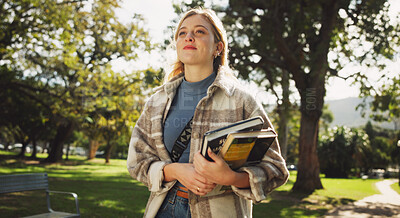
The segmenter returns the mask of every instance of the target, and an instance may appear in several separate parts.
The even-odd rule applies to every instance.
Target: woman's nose
[[[189,32],[186,36],[185,41],[188,42],[194,42],[194,38],[192,34],[192,33]]]

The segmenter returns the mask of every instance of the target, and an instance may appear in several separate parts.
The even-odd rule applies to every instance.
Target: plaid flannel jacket
[[[133,130],[129,147],[127,162],[128,171],[133,178],[143,183],[151,192],[145,211],[144,217],[155,217],[168,191],[176,182],[163,182],[163,167],[171,161],[169,154],[163,143],[163,124],[177,89],[183,78],[182,73],[157,89],[147,102],[142,113]],[[286,183],[289,174],[285,162],[280,153],[279,143],[275,141],[263,158],[262,162],[255,166],[239,168],[239,171],[244,171],[249,174],[250,182],[250,189],[240,189],[232,186],[233,192],[211,197],[201,197],[189,192],[189,201],[192,217],[252,217],[252,203],[261,201],[274,189]],[[193,162],[193,155],[200,150],[204,132],[222,127],[244,119],[260,115],[266,121],[265,128],[272,126],[263,108],[249,92],[239,84],[238,80],[234,77],[229,69],[220,69],[214,82],[208,89],[207,96],[200,100],[196,108],[193,119],[189,162]]]

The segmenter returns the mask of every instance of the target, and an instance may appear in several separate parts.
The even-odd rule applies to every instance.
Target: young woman
[[[159,88],[146,104],[142,114],[134,127],[130,144],[127,165],[130,175],[148,187],[151,192],[145,211],[145,217],[252,217],[252,201],[258,202],[266,198],[267,194],[287,181],[288,173],[284,160],[280,154],[279,143],[275,141],[263,158],[262,162],[255,166],[243,167],[236,171],[231,170],[227,164],[218,156],[209,151],[210,156],[215,162],[208,161],[199,153],[204,133],[254,116],[262,116],[265,122],[265,128],[272,126],[263,108],[248,91],[238,83],[228,66],[227,59],[228,50],[226,33],[221,22],[213,11],[206,9],[192,9],[185,14],[178,25],[175,35],[175,40],[178,59],[165,84]],[[191,138],[187,147],[183,152],[178,161],[172,162],[170,153],[173,149],[175,142],[188,122],[192,122]],[[203,197],[214,188],[218,184],[231,186],[233,191],[219,195],[208,197]]]

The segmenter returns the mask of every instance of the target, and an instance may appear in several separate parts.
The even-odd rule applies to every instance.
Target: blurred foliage
[[[24,153],[26,145],[38,140],[43,144],[49,144],[49,162],[58,162],[62,157],[63,145],[75,130],[84,132],[92,140],[97,140],[106,143],[109,150],[113,147],[121,144],[120,139],[124,139],[127,146],[131,128],[137,120],[146,97],[142,92],[161,83],[156,79],[149,79],[146,72],[114,72],[111,66],[114,60],[121,59],[129,61],[138,58],[138,53],[152,50],[147,32],[143,30],[143,19],[138,15],[133,14],[131,22],[124,24],[118,21],[114,10],[119,7],[120,1],[77,1],[29,0],[23,1],[13,0],[11,1],[2,1],[0,5],[0,108],[0,128],[5,131],[1,136],[0,141],[7,144],[18,142],[23,143],[24,147],[21,151],[20,156]],[[147,73],[154,75],[162,74],[162,71],[149,69]]]
[[[395,129],[399,130],[400,128],[400,77],[398,74],[395,78],[388,78],[382,77],[381,81],[385,78],[386,80],[383,85],[377,87],[373,86],[369,86],[368,83],[364,86],[360,95],[365,99],[363,103],[359,105],[363,110],[363,115],[366,116],[365,109],[368,106],[370,106],[372,112],[369,116],[374,120],[380,122],[384,121],[393,122],[395,125]],[[367,103],[367,100],[369,96],[373,96],[373,100]]]
[[[370,163],[373,167],[378,168],[385,169],[389,166],[397,165],[400,161],[400,148],[397,143],[400,139],[400,131],[396,130],[385,129],[378,126],[373,125],[369,121],[364,128],[365,132],[367,133],[373,149],[369,155]],[[375,148],[379,152],[375,153]]]
[[[349,128],[344,126],[340,127],[331,128],[325,133],[321,135],[318,149],[321,171],[328,178],[347,178],[350,176],[360,176],[360,174],[367,174],[374,169],[382,169],[386,170],[390,167],[395,166],[398,162],[398,149],[396,146],[397,140],[397,135],[395,130],[391,130],[383,129],[368,122],[363,129],[359,128]]]
[[[367,135],[364,131],[353,128],[353,129],[346,127],[336,127],[327,131],[326,135],[321,136],[320,143],[318,149],[320,163],[321,173],[324,173],[327,178],[348,178],[353,168],[363,168],[364,172],[366,167],[368,170],[368,161],[366,153],[371,150],[371,145]]]

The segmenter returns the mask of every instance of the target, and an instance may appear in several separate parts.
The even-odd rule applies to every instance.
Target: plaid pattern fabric
[[[131,176],[148,187],[151,192],[146,208],[145,217],[154,217],[169,190],[176,182],[163,183],[163,167],[172,161],[163,142],[163,124],[178,86],[182,81],[184,74],[180,74],[156,90],[146,104],[142,113],[133,130],[129,148],[127,163],[128,170]],[[279,143],[275,141],[264,157],[261,163],[256,166],[239,168],[239,171],[244,171],[248,173],[250,178],[250,189],[239,189],[232,186],[233,192],[217,196],[208,197],[201,197],[189,192],[189,201],[192,217],[252,217],[252,202],[259,202],[266,198],[267,194],[287,181],[289,173],[284,160],[280,154]],[[205,132],[225,126],[241,120],[260,115],[266,121],[265,128],[272,126],[263,108],[247,90],[239,84],[238,80],[232,75],[229,69],[221,68],[214,82],[209,88],[206,97],[200,100],[193,117],[190,153],[189,162],[193,162],[193,155],[200,150],[203,136]]]

